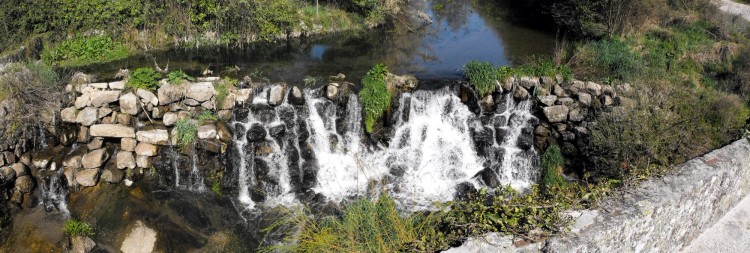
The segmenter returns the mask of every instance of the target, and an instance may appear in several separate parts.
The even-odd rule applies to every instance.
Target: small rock
[[[129,179],[124,179],[123,181],[125,185],[125,186],[129,187],[133,185],[133,181]]]
[[[202,82],[200,83],[192,83],[188,85],[185,92],[185,96],[189,98],[193,99],[199,102],[203,102],[207,101],[213,97],[215,93],[214,87],[212,83],[208,82]]]
[[[90,127],[89,133],[91,136],[98,137],[123,138],[134,138],[136,137],[134,128],[122,125],[116,124],[97,124],[99,125],[94,125]]]
[[[137,141],[157,145],[165,145],[169,143],[169,134],[167,130],[163,129],[154,129],[156,130],[140,131],[136,132],[136,137]]]
[[[131,152],[135,151],[135,148],[137,144],[137,142],[135,139],[131,138],[122,138],[120,147],[123,151],[127,151]]]
[[[225,110],[229,110],[233,109],[236,103],[236,97],[237,97],[234,93],[230,93],[222,100],[224,101],[217,101],[217,106],[216,104],[217,109]]]
[[[606,95],[601,97],[601,103],[605,106],[610,106],[614,104],[614,100],[610,96]]]
[[[337,98],[339,91],[339,89],[338,84],[334,83],[332,83],[326,86],[326,97],[330,100],[334,100]]]
[[[136,115],[140,112],[141,108],[139,104],[138,97],[132,93],[128,92],[130,93],[123,95],[119,98],[120,110],[120,112],[123,113],[131,115]]]
[[[99,173],[99,169],[86,169],[76,173],[75,178],[76,178],[76,182],[82,186],[86,187],[90,187],[95,186],[98,182],[100,174]]]
[[[237,90],[235,100],[236,104],[244,104],[252,101],[251,99],[253,94],[253,90],[251,89],[239,89],[241,90]]]
[[[479,103],[482,108],[487,111],[491,111],[493,106],[494,106],[494,100],[492,96],[493,95],[487,95],[480,100]]]
[[[138,156],[137,155],[136,160],[137,167],[142,168],[148,168],[152,167],[152,158],[149,156]]]
[[[112,82],[108,83],[109,88],[115,90],[121,90],[125,89],[125,81],[115,81],[117,82]]]
[[[91,93],[91,105],[94,107],[101,107],[108,104],[116,101],[119,99],[120,93],[119,91],[98,91]]]
[[[515,82],[515,78],[513,77],[509,77],[504,80],[504,81],[500,83],[502,88],[504,91],[508,91],[512,90],[513,86],[513,85]]]
[[[102,166],[104,162],[108,158],[107,155],[106,149],[98,149],[93,151],[92,151],[83,156],[81,162],[83,167],[87,169],[89,169],[98,168]]]
[[[197,129],[197,135],[199,139],[216,139],[217,134],[216,127],[214,124],[206,124],[208,125],[199,126]]]
[[[557,96],[553,95],[549,95],[551,96],[544,96],[538,97],[538,98],[540,102],[541,103],[546,106],[550,106],[554,105],[555,101],[557,101]]]
[[[535,87],[539,85],[539,80],[538,78],[526,77],[522,77],[517,80],[518,81],[518,85],[526,89],[526,90],[530,90]]]
[[[135,158],[132,152],[125,151],[121,151],[117,153],[117,158],[116,162],[118,170],[119,169],[134,169],[136,166]]]
[[[592,101],[591,95],[587,93],[578,93],[577,95],[578,99],[582,104],[586,106],[590,106]]]
[[[95,137],[97,138],[93,138],[87,145],[87,148],[90,150],[94,150],[102,148],[103,144],[103,138],[99,137]]]
[[[529,92],[524,88],[520,86],[516,86],[513,92],[513,94],[514,98],[520,100],[524,100],[529,98]]]
[[[102,171],[101,178],[104,181],[108,183],[115,184],[121,183],[125,176],[125,172],[123,170],[113,169],[106,169]]]
[[[15,181],[15,189],[16,189],[21,192],[26,193],[31,193],[35,187],[34,179],[29,175],[25,175],[23,176],[19,176]]]
[[[229,127],[225,122],[217,122],[216,125],[217,135],[219,139],[223,142],[227,142],[227,143],[231,142],[233,138],[233,134],[231,129]]]
[[[185,106],[194,107],[201,105],[201,101],[200,103],[199,101],[194,99],[188,98],[189,99],[184,99],[182,102]]]
[[[78,113],[76,118],[76,122],[81,124],[84,126],[90,126],[94,124],[98,119],[97,115],[98,111],[96,108],[90,107],[86,107]]]
[[[571,98],[567,97],[562,97],[564,98],[559,98],[555,103],[555,104],[560,105],[568,106],[572,106],[575,102],[576,101]]]
[[[8,183],[15,182],[16,176],[16,174],[12,167],[8,167],[4,167],[0,168],[0,185],[3,185]]]
[[[213,138],[215,139],[199,139],[197,142],[197,148],[208,151],[212,153],[219,154],[221,154],[225,152],[228,146],[217,139]]]
[[[557,105],[553,106],[543,107],[543,113],[550,123],[552,123],[563,122],[567,120],[569,109],[567,106],[561,105]]]
[[[166,126],[173,126],[178,120],[178,115],[177,113],[169,112],[167,113],[165,113],[163,117],[163,124]]]
[[[114,111],[111,108],[107,107],[100,107],[98,111],[98,118],[103,118],[111,114]]]
[[[16,177],[20,177],[22,176],[29,175],[29,171],[27,166],[22,163],[16,163],[10,166],[14,170]]]
[[[293,104],[294,105],[303,105],[305,102],[304,96],[302,92],[298,87],[295,86],[291,88],[291,92],[289,94],[289,103]]]
[[[116,122],[119,124],[127,126],[130,126],[132,121],[133,116],[126,114],[125,114],[120,113],[116,115]]]
[[[586,83],[583,82],[578,80],[575,80],[571,86],[570,85],[569,89],[573,94],[581,92],[586,92]]]
[[[136,146],[135,151],[138,156],[145,156],[150,157],[158,155],[158,146],[147,143],[141,142]]]
[[[253,142],[257,141],[264,140],[267,134],[266,130],[264,129],[262,125],[258,124],[253,124],[248,130],[246,136],[248,142]]]
[[[577,109],[573,109],[575,110],[570,110],[568,117],[569,120],[575,122],[580,122],[584,120],[584,115]]]
[[[77,111],[75,107],[69,107],[64,109],[63,109],[60,114],[61,114],[61,119],[64,121],[62,122],[71,123],[77,123],[76,116],[76,111]]]
[[[179,85],[167,84],[163,84],[165,85],[160,86],[158,90],[157,89],[158,99],[160,105],[167,105],[179,101],[184,96],[185,90],[183,86]]]
[[[98,89],[107,89],[108,87],[108,83],[89,83],[91,84],[87,84],[91,87]]]
[[[84,126],[81,126],[79,129],[77,136],[77,142],[82,143],[88,142],[88,141],[90,137],[89,132],[89,128]]]
[[[124,253],[138,253],[153,252],[154,248],[157,238],[157,232],[154,230],[146,226],[140,221],[136,221],[135,225],[131,231],[127,235],[122,243],[122,245],[119,250]]]
[[[552,90],[553,94],[559,97],[563,97],[566,96],[566,93],[564,89],[559,85],[554,85]]]
[[[142,99],[145,103],[149,103],[153,106],[157,106],[159,105],[159,101],[157,96],[155,95],[150,91],[143,89],[137,89],[136,91],[136,95]]]
[[[92,252],[92,251],[96,245],[96,244],[93,240],[88,237],[84,236],[75,236],[72,240],[72,246],[71,253],[88,253]]]
[[[586,91],[596,96],[597,96],[601,95],[602,91],[601,93],[602,88],[599,84],[592,82],[588,81],[590,82],[586,82]]]

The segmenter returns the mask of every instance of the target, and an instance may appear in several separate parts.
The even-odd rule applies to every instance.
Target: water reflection
[[[512,65],[531,55],[549,54],[554,46],[553,35],[512,24],[507,20],[507,10],[491,0],[418,0],[410,2],[409,8],[422,11],[434,21],[430,25],[420,28],[407,17],[397,17],[394,27],[371,30],[354,34],[348,33],[316,38],[304,38],[288,43],[267,44],[259,43],[240,48],[219,48],[185,49],[150,52],[148,56],[137,56],[113,63],[87,67],[85,71],[98,74],[105,79],[113,75],[120,68],[134,68],[153,65],[152,57],[162,65],[168,62],[171,69],[181,69],[196,76],[207,67],[217,73],[239,77],[246,75],[263,75],[275,81],[300,82],[305,76],[326,76],[340,72],[348,75],[350,80],[358,80],[376,63],[386,63],[394,73],[413,74],[421,79],[460,78],[459,68],[466,62],[473,59],[492,62],[497,65]],[[226,71],[237,66],[240,70]]]

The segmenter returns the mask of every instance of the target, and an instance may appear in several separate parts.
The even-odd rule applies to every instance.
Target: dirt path
[[[729,0],[720,0],[718,4],[721,10],[731,14],[733,14],[741,16],[748,20],[750,20],[750,5],[743,4],[739,3]]]
[[[748,195],[713,226],[706,230],[687,247],[683,251],[683,253],[702,253],[706,252],[727,253],[741,253],[750,252],[750,195]]]

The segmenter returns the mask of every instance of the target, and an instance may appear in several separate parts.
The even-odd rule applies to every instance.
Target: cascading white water
[[[260,107],[242,122],[235,122],[248,132],[260,123],[266,130],[285,123],[287,131],[283,138],[269,136],[258,142],[248,142],[241,133],[235,141],[236,148],[241,151],[239,156],[239,200],[251,208],[255,206],[249,191],[262,189],[265,195],[264,205],[272,206],[289,203],[296,193],[304,192],[310,179],[315,181],[308,188],[332,201],[339,202],[349,198],[386,190],[404,207],[410,210],[430,209],[435,202],[451,200],[456,194],[458,184],[470,184],[476,187],[486,187],[489,179],[496,180],[488,185],[508,184],[520,188],[527,188],[536,179],[535,166],[535,150],[518,148],[517,141],[532,124],[531,101],[517,102],[509,95],[502,99],[502,110],[475,115],[448,87],[438,90],[423,90],[401,96],[390,143],[386,146],[365,148],[362,139],[362,112],[357,96],[350,93],[345,107],[339,107],[335,102],[318,95],[320,90],[304,90],[305,105],[296,107],[285,103],[271,109]],[[247,145],[261,145],[257,143],[271,143],[272,153],[258,158],[253,148],[248,149]],[[487,138],[491,140],[480,152],[476,132],[491,129]],[[272,180],[256,178],[255,161],[262,162]],[[253,103],[265,106],[266,88]],[[274,115],[256,119],[255,112],[263,115],[269,111]],[[303,144],[315,154],[305,156]],[[481,173],[492,173],[495,177],[485,178]],[[287,113],[293,116],[281,119],[279,115]],[[309,132],[309,138],[302,137]]]
[[[63,183],[61,179],[64,177],[62,169],[58,169],[60,170],[55,171],[50,178],[49,184],[43,187],[40,187],[43,204],[48,211],[57,211],[65,217],[69,217],[70,213],[67,206],[67,187]]]
[[[197,192],[205,192],[206,189],[203,177],[198,167],[198,160],[196,152],[192,150],[191,155],[191,168],[188,185],[186,186],[190,191]]]

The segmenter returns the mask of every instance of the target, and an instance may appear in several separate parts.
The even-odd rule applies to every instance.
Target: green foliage
[[[79,37],[72,40],[67,40],[55,46],[46,48],[42,51],[41,55],[43,60],[48,63],[63,66],[80,66],[96,62],[107,62],[126,58],[129,54],[129,50],[122,43],[116,42],[109,36],[101,35],[95,35],[93,36]]]
[[[212,192],[213,192],[218,195],[221,195],[221,182],[218,180],[214,180],[211,187]]]
[[[314,86],[317,82],[318,81],[316,77],[308,76],[306,76],[303,80],[303,82],[306,87],[310,87]]]
[[[373,131],[373,127],[376,121],[390,108],[391,104],[392,95],[388,89],[385,78],[388,72],[387,67],[382,64],[378,64],[372,68],[362,80],[363,87],[359,94],[360,101],[362,104],[365,115],[365,124],[367,132],[370,133]]]
[[[543,173],[542,184],[542,188],[546,190],[555,187],[561,187],[565,185],[565,181],[562,175],[564,160],[560,149],[558,145],[553,145],[548,147],[541,159],[541,169]]]
[[[236,79],[228,78],[230,77],[225,77],[222,81],[215,83],[214,87],[216,94],[215,100],[217,105],[218,106],[222,105],[229,94],[230,87],[235,87],[238,81]]]
[[[418,240],[419,230],[433,229],[425,226],[414,216],[400,217],[392,199],[386,195],[381,195],[377,201],[362,199],[351,202],[342,210],[342,217],[327,217],[317,220],[307,215],[301,210],[289,211],[285,218],[263,231],[269,232],[281,228],[288,227],[288,236],[285,240],[287,244],[277,245],[262,249],[262,251],[273,252],[391,252],[397,252],[401,250],[411,242]]]
[[[465,76],[470,82],[478,93],[480,97],[483,97],[490,94],[496,90],[496,82],[498,81],[499,75],[510,71],[508,68],[503,68],[496,70],[492,64],[488,62],[481,62],[473,60],[465,64],[463,68],[462,68]]]
[[[204,110],[196,117],[196,121],[197,119],[200,125],[201,124],[207,121],[214,121],[218,120],[218,118],[212,111],[208,110]]]
[[[560,75],[567,81],[572,80],[573,76],[572,70],[568,66],[564,65],[556,66],[551,59],[543,58],[533,58],[529,63],[516,67],[502,66],[498,68],[494,68],[492,64],[488,62],[482,62],[474,60],[468,62],[462,68],[464,75],[470,82],[473,87],[479,94],[482,97],[489,95],[495,91],[497,86],[497,82],[503,81],[510,77],[517,76],[527,76],[538,77],[542,76],[553,77]]]
[[[193,120],[187,118],[183,118],[176,122],[175,127],[177,130],[177,144],[183,149],[189,149],[197,139],[197,127]]]
[[[167,76],[169,84],[177,84],[177,85],[181,84],[186,81],[193,81],[194,79],[185,73],[181,70],[171,71]]]
[[[90,225],[89,223],[80,221],[73,219],[71,219],[66,221],[63,229],[65,234],[71,237],[80,236],[93,236],[94,234],[93,230]]]
[[[135,70],[130,73],[127,82],[127,86],[131,88],[136,89],[156,90],[158,87],[158,79],[160,78],[160,74],[153,69],[148,67],[140,68]]]

